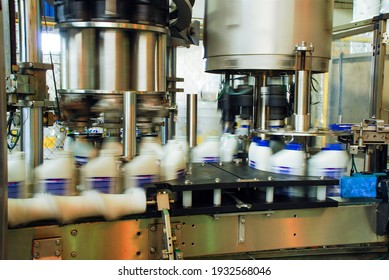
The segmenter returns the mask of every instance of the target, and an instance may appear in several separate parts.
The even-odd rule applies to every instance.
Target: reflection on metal
[[[283,210],[275,211],[269,215],[256,214],[250,215],[244,215],[245,223],[245,243],[237,243],[237,236],[240,220],[237,215],[226,215],[220,216],[216,219],[210,216],[203,215],[171,217],[171,226],[175,249],[181,250],[185,258],[198,258],[243,253],[273,250],[280,250],[281,255],[289,249],[347,245],[365,243],[377,244],[388,241],[386,237],[377,236],[375,232],[376,226],[376,204],[363,204],[326,208],[294,210]],[[152,219],[136,219],[111,222],[93,222],[59,226],[55,225],[51,226],[30,227],[10,230],[8,253],[9,259],[31,259],[31,245],[34,239],[62,237],[63,259],[160,259],[161,255],[163,235],[161,219]],[[109,239],[109,250],[106,248]]]
[[[187,134],[189,146],[191,148],[195,147],[197,144],[197,102],[198,98],[197,94],[187,94]]]
[[[0,110],[0,151],[0,225],[0,260],[6,259],[6,240],[8,228],[8,190],[7,186],[8,182],[7,175],[8,162],[7,158],[7,122],[6,118],[7,104],[7,95],[5,91],[5,82],[4,78],[8,67],[6,67],[6,51],[4,47],[4,44],[9,36],[9,21],[8,1],[1,0],[0,4],[2,9],[0,11],[0,21],[1,25],[0,30],[0,52]]]
[[[126,112],[123,119],[123,146],[124,152],[123,154],[125,159],[129,160],[133,159],[136,155],[136,101],[137,99],[136,92],[124,92],[123,95],[123,112]]]
[[[239,1],[214,0],[206,2],[204,25],[204,35],[206,66],[206,71],[223,73],[227,70],[231,72],[241,72],[245,70],[249,72],[274,70],[289,71],[294,72],[295,64],[293,50],[294,46],[304,40],[315,45],[316,49],[314,54],[312,72],[326,72],[331,54],[330,44],[331,40],[333,1],[325,0],[310,1],[306,0],[283,1],[279,0],[245,0]]]

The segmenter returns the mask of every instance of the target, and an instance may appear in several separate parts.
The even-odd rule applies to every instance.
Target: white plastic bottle
[[[216,136],[208,136],[204,142],[194,148],[193,149],[193,158],[192,162],[198,163],[209,162],[219,162],[220,160],[220,137]]]
[[[270,161],[273,154],[272,150],[270,146],[270,141],[266,140],[264,140],[256,139],[253,146],[252,147],[250,143],[249,156],[249,166],[258,170],[266,171],[270,172],[272,171]]]
[[[160,160],[153,149],[144,149],[141,154],[125,165],[123,169],[124,171],[124,188],[128,189],[132,187],[141,187],[145,184],[155,182],[160,179]]]
[[[185,176],[186,166],[186,158],[181,146],[174,140],[169,140],[167,144],[165,145],[164,150],[164,155],[161,161],[161,178],[163,181],[174,180],[178,178],[181,178]]]
[[[306,156],[303,150],[303,145],[299,144],[290,143],[290,144],[285,145],[284,149],[274,154],[271,158],[271,168],[272,172],[281,174],[298,175],[305,175],[306,171]],[[298,186],[290,186],[283,188],[277,188],[277,193],[283,194],[292,197],[305,197],[306,195],[305,188]]]
[[[224,133],[221,138],[220,141],[220,161],[223,162],[232,162],[232,160],[238,156],[238,140],[237,136],[229,133]]]
[[[55,195],[74,195],[75,192],[74,185],[75,168],[72,154],[68,151],[61,151],[56,154],[58,158],[51,160],[47,160],[41,165],[35,168],[35,182],[34,189],[36,193],[47,193]]]
[[[102,193],[120,193],[118,184],[119,172],[117,162],[115,158],[115,150],[110,150],[101,150],[98,157],[91,160],[81,168],[80,174],[81,178],[81,183],[85,190],[94,190],[98,191]]]
[[[26,173],[25,156],[24,152],[13,152],[8,154],[8,198],[26,198],[28,195],[27,187],[25,182],[26,178]]]
[[[146,150],[150,150],[154,151],[158,159],[161,159],[163,155],[163,148],[157,137],[151,136],[145,136],[144,138],[143,136],[140,142],[139,154],[141,155],[145,153],[143,152]]]
[[[174,138],[179,145],[181,145],[181,147],[185,155],[186,161],[190,160],[189,159],[189,144],[186,136],[175,136]]]
[[[97,152],[95,148],[86,140],[80,137],[81,138],[76,139],[72,145],[74,157],[74,160],[77,168],[82,166],[86,164],[90,160],[96,156]]]
[[[308,160],[308,176],[325,176],[332,177],[338,179],[346,174],[349,161],[349,156],[347,152],[344,148],[342,144],[326,144],[328,145],[319,152]],[[333,186],[327,186],[327,191],[325,195],[333,197],[340,197],[340,188],[338,184]],[[315,192],[313,188],[309,195],[310,196],[315,196]]]

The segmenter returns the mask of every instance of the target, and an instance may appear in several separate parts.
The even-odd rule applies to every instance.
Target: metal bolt
[[[34,259],[39,259],[40,258],[40,254],[38,253],[34,253],[33,256]]]
[[[156,227],[157,226],[153,225],[151,226],[150,227],[150,231],[155,232],[156,231]]]
[[[37,248],[40,246],[40,242],[38,241],[34,241],[34,247]]]
[[[178,230],[182,228],[182,226],[183,225],[180,224],[176,225],[176,229],[178,229]]]
[[[221,179],[219,178],[215,178],[215,182],[218,183],[222,182],[221,181]]]
[[[156,253],[156,249],[153,247],[150,248],[150,253],[155,254]]]
[[[272,181],[273,179],[272,175],[271,177],[270,175],[267,179],[268,181]]]
[[[29,67],[33,67],[34,66],[32,62],[30,62],[29,65]]]
[[[223,162],[219,162],[219,166],[223,166]]]
[[[193,183],[189,180],[185,180],[184,183],[185,185],[189,185]]]
[[[243,238],[241,238],[239,239],[240,243],[244,243],[245,241],[245,239]]]
[[[76,251],[72,251],[71,253],[71,257],[73,257],[73,258],[77,257],[77,252]]]
[[[240,222],[243,224],[245,224],[246,221],[245,218],[241,218]]]
[[[61,240],[59,239],[58,239],[55,241],[56,245],[60,245],[61,244]]]
[[[55,256],[59,257],[61,254],[62,253],[58,250],[55,251]]]
[[[76,236],[78,233],[78,231],[74,229],[71,231],[71,235],[74,236]]]

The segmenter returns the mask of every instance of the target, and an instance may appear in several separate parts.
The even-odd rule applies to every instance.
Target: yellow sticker
[[[53,149],[55,148],[56,138],[55,136],[45,136],[44,139],[44,147],[49,149]]]

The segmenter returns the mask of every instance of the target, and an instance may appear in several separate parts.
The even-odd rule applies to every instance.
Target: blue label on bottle
[[[45,191],[48,193],[55,195],[66,195],[67,193],[67,189],[68,181],[67,179],[59,178],[54,178],[50,179],[45,179],[44,181]]]
[[[136,184],[137,187],[141,187],[146,184],[149,184],[158,180],[159,179],[157,175],[136,175],[134,177]]]
[[[249,166],[253,168],[256,168],[256,162],[252,160],[249,161]]]
[[[80,167],[84,165],[88,162],[89,158],[88,157],[78,156],[74,156],[74,160],[75,160],[76,167]]]
[[[285,174],[289,174],[293,173],[291,171],[293,170],[291,170],[292,168],[291,167],[283,166],[275,166],[274,168],[276,173]]]
[[[204,157],[203,160],[204,162],[209,163],[213,163],[218,162],[220,161],[220,157]]]
[[[111,189],[114,184],[114,178],[110,177],[94,177],[89,179],[91,181],[91,185],[93,190],[96,190],[102,193],[111,193]]]
[[[347,170],[346,168],[323,168],[323,173],[325,176],[332,177],[338,179],[343,176],[344,172],[348,171]],[[329,196],[336,197],[340,197],[341,193],[341,190],[339,185],[328,185],[326,189],[326,195]]]
[[[183,169],[179,169],[181,170],[177,170],[177,178],[181,178],[185,177],[185,170]]]
[[[22,182],[8,182],[8,198],[19,198],[21,194],[22,188]]]

